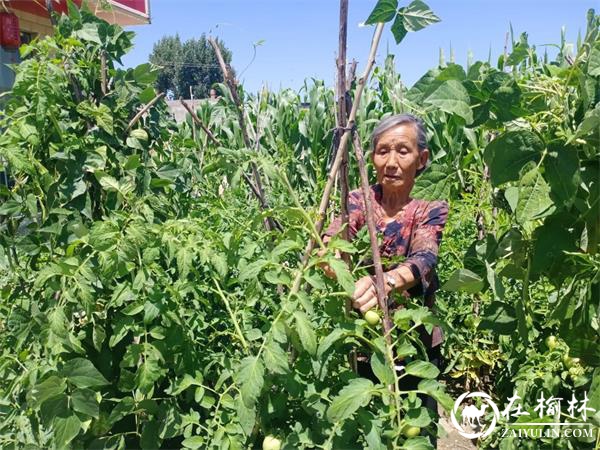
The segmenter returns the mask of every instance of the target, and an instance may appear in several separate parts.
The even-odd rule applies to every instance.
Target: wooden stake
[[[235,105],[239,123],[244,143],[247,149],[251,149],[252,147],[247,131],[246,123],[244,117],[244,109],[238,94],[237,87],[237,83],[222,55],[219,47],[216,41],[210,36],[208,40],[214,50],[222,72],[224,80],[228,87]],[[262,183],[258,169],[255,163],[251,161],[251,168],[255,186],[258,193],[261,205],[267,205],[264,194]],[[268,232],[277,227],[276,226],[273,219],[269,217],[265,221],[265,226]]]
[[[354,148],[358,164],[365,207],[366,224],[368,228],[369,234],[376,280],[375,285],[377,298],[379,306],[383,313],[383,317],[384,337],[388,346],[392,345],[391,335],[392,323],[390,318],[388,309],[387,296],[385,292],[384,277],[380,254],[374,215],[371,200],[370,188],[364,156],[358,133],[354,132],[353,135]]]
[[[384,23],[379,23],[376,27],[372,41],[370,51],[365,69],[359,81],[358,79],[355,97],[345,131],[341,138],[339,147],[329,173],[327,181],[324,189],[319,207],[317,220],[315,227],[318,234],[320,234],[323,228],[325,215],[329,202],[332,187],[337,173],[342,161],[341,157],[347,146],[350,135],[350,131],[354,126],[355,121],[363,90],[368,79],[375,61],[375,57],[376,53],[384,27]],[[301,285],[303,270],[314,248],[315,243],[315,239],[311,237],[305,249],[303,256],[301,260],[300,269],[294,281],[292,288],[291,293],[297,293]]]
[[[197,115],[193,108],[188,105],[181,97],[180,102],[188,112],[192,118],[193,122],[195,122],[207,135],[210,140],[217,146],[221,145],[219,141],[215,137],[212,132],[208,129]]]
[[[127,133],[139,120],[154,104],[162,98],[163,98],[165,94],[164,93],[160,93],[156,96],[139,111],[133,118],[129,123],[126,129]]]

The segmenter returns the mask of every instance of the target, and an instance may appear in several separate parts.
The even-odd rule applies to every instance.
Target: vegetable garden
[[[498,61],[470,61],[467,67],[441,61],[408,89],[401,81],[392,54],[370,71],[378,40],[388,23],[396,41],[440,19],[420,0],[401,6],[396,0],[379,0],[367,22],[375,26],[372,50],[361,77],[350,76],[334,90],[318,80],[307,81],[300,91],[248,93],[226,72],[217,103],[204,102],[183,124],[176,125],[153,86],[157,73],[148,63],[132,69],[117,68],[121,57],[132,47],[132,34],[71,5],[69,16],[58,17],[54,36],[23,46],[14,86],[1,114],[0,161],[10,183],[0,186],[0,448],[41,448],[260,448],[266,436],[269,448],[376,449],[433,449],[426,435],[437,433],[437,421],[416,393],[427,393],[449,412],[460,391],[483,391],[502,401],[518,392],[524,411],[534,412],[540,393],[553,397],[588,396],[593,437],[523,440],[494,433],[477,443],[481,448],[599,449],[600,403],[600,157],[600,16],[589,10],[586,30],[574,47],[561,40],[556,59],[538,53],[522,33]],[[434,312],[414,298],[381,324],[365,320],[345,305],[357,278],[367,273],[363,262],[371,256],[371,240],[366,228],[353,243],[335,237],[322,253],[321,229],[345,197],[344,148],[368,149],[370,133],[382,117],[405,111],[420,115],[428,127],[431,165],[419,178],[412,194],[419,199],[447,199],[451,207],[437,266],[442,282]],[[445,373],[428,362],[417,329],[440,324],[445,332]],[[377,382],[358,376],[351,364],[355,351],[369,352]],[[405,373],[422,378],[417,390],[405,391],[393,356],[404,359]],[[348,152],[348,187],[360,189],[359,158]],[[337,274],[337,282],[325,277],[317,265],[326,261]],[[579,422],[564,410],[561,420]]]

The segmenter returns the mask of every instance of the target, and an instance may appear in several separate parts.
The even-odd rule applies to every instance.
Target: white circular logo
[[[471,439],[487,436],[493,431],[500,416],[499,410],[488,394],[480,392],[467,393],[462,394],[455,402],[451,414],[451,420],[454,426],[463,437]],[[465,406],[462,411],[462,421],[459,425],[456,415],[457,416],[459,408],[464,400],[478,397],[482,399],[482,403],[479,408],[472,404]],[[481,421],[485,414],[489,406],[493,412],[493,418],[489,425]],[[472,429],[479,427],[479,432],[474,432],[470,433],[464,430],[466,426]]]

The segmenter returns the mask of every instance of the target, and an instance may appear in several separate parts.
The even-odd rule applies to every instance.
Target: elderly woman
[[[380,249],[382,260],[399,255],[407,258],[402,262],[391,267],[384,264],[386,292],[396,291],[408,297],[422,297],[426,306],[433,307],[434,294],[438,286],[438,280],[434,269],[437,261],[437,254],[449,208],[445,201],[428,201],[411,198],[410,194],[415,182],[415,178],[426,169],[429,155],[423,122],[411,114],[400,114],[383,119],[373,132],[371,157],[377,176],[377,183],[370,188],[371,203],[376,221],[376,229],[383,239]],[[363,314],[378,304],[376,294],[374,276],[368,275],[356,281],[352,306]],[[352,240],[366,222],[363,194],[361,189],[349,193],[349,236]],[[442,340],[441,330],[436,326],[430,335],[421,329],[421,338],[428,349],[429,360],[439,366],[439,346]],[[328,242],[341,228],[341,217],[331,223],[324,235],[324,242]],[[430,399],[426,399],[427,407],[436,408],[435,403]],[[330,276],[334,276],[329,266],[323,266],[324,271]]]

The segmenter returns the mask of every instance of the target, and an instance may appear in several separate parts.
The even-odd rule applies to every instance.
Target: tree
[[[177,96],[178,92],[177,79],[179,70],[182,62],[182,44],[178,34],[174,36],[165,36],[155,43],[151,54],[149,58],[150,62],[161,67],[156,83],[157,89],[162,92],[167,92],[170,88]]]
[[[203,33],[199,39],[192,38],[182,43],[178,35],[172,36],[165,36],[155,43],[149,59],[154,64],[160,67],[159,75],[155,86],[162,92],[167,92],[170,88],[176,97],[189,97],[191,86],[194,97],[207,97],[211,87],[214,83],[222,82],[223,80],[216,55],[206,36]],[[231,60],[231,51],[225,47],[222,41],[216,39],[224,59],[228,64]]]

